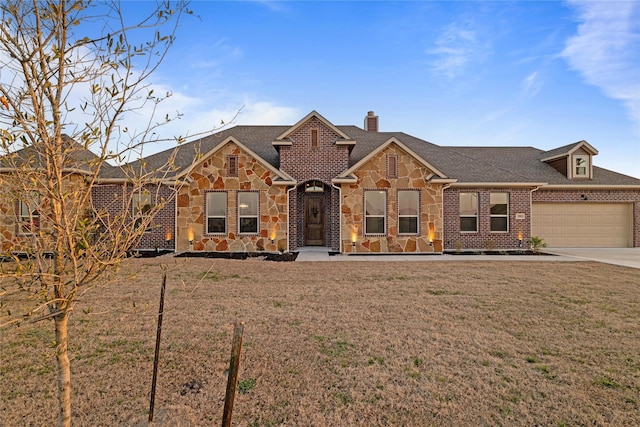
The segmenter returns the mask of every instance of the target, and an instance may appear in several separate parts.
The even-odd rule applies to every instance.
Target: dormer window
[[[589,155],[573,155],[573,174],[576,179],[581,177],[588,178],[589,176],[590,165],[589,164]]]

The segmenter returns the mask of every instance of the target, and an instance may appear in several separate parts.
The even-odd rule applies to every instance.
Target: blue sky
[[[334,2],[288,1],[195,1],[190,5],[196,16],[183,17],[173,49],[154,77],[154,83],[174,93],[166,106],[185,115],[167,131],[182,135],[202,131],[232,118],[239,108],[236,124],[293,124],[314,109],[333,123],[362,125],[367,111],[373,110],[380,118],[380,131],[402,131],[440,145],[527,146],[551,149],[585,139],[601,152],[594,160],[596,165],[640,178],[640,2],[552,1],[441,2],[423,1],[356,1]],[[141,1],[125,3],[132,13],[153,5]]]

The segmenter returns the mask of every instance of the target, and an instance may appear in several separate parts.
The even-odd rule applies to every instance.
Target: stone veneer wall
[[[531,217],[530,188],[503,188],[499,187],[489,188],[468,188],[455,187],[444,190],[444,215],[445,221],[444,230],[445,250],[486,249],[517,249],[519,234],[523,240],[522,247],[526,248],[531,228]],[[459,193],[478,193],[478,232],[460,233],[459,199]],[[490,232],[490,193],[509,193],[509,209],[508,232]],[[516,219],[517,213],[524,214],[524,219]]]
[[[192,250],[197,251],[244,252],[286,250],[288,242],[287,187],[272,185],[276,175],[245,152],[236,144],[230,142],[194,168],[189,175],[192,181],[179,189],[177,200],[177,236],[176,247],[178,251]],[[239,234],[237,220],[237,195],[239,191],[259,191],[259,225],[257,234]],[[207,234],[206,229],[205,194],[210,191],[227,191],[227,201],[226,233],[222,234]],[[238,176],[227,176],[226,163],[226,155],[237,155]],[[193,243],[191,248],[188,241],[192,239]],[[270,243],[273,236],[274,243]]]
[[[174,191],[173,187],[163,186],[159,188],[155,186],[148,186],[148,190],[152,201],[157,198],[157,203],[163,203],[162,200],[166,203],[155,215],[147,230],[137,243],[134,249],[141,250],[152,250],[156,249],[171,250],[175,249],[174,227],[175,219],[175,202]],[[101,184],[92,187],[92,202],[95,209],[100,210],[105,210],[114,215],[120,215],[123,209],[127,209],[130,215],[132,212],[130,196],[129,192],[131,187],[120,184]]]
[[[539,202],[581,203],[582,204],[589,203],[618,202],[631,203],[633,206],[633,247],[640,247],[640,191],[622,190],[548,190],[541,189],[532,193],[532,202]],[[588,200],[582,200],[582,195],[586,196]]]
[[[344,252],[371,253],[380,253],[401,252],[418,253],[442,252],[443,209],[442,184],[428,184],[425,179],[431,172],[407,153],[392,143],[388,148],[377,154],[354,174],[359,178],[356,184],[342,184],[342,215],[343,225],[341,237]],[[419,235],[397,235],[397,190],[420,189]],[[382,235],[364,235],[364,193],[368,190],[386,190],[387,197],[386,233]],[[390,154],[398,155],[398,178],[386,178],[386,156]],[[352,233],[356,238],[356,247],[352,247]],[[432,233],[433,245],[430,245],[430,232]]]

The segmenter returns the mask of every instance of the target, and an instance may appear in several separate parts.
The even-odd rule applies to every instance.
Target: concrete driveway
[[[635,268],[640,269],[640,248],[550,248],[544,250],[544,252],[583,260],[587,260]]]

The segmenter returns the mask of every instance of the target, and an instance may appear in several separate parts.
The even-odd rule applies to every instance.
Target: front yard
[[[151,379],[162,262],[169,270],[154,425],[191,426],[220,425],[234,323],[245,321],[244,341],[233,421],[236,426],[535,425],[640,425],[640,287],[637,270],[595,263],[482,262],[411,262],[275,263],[253,259],[231,260],[165,257],[127,260],[116,283],[83,295],[72,316],[71,343],[74,425],[146,425]],[[4,426],[54,425],[56,421],[55,369],[52,324],[47,321],[0,331],[0,424]]]

